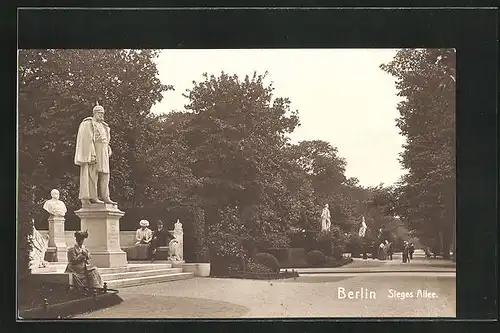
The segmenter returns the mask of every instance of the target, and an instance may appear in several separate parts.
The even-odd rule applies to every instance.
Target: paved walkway
[[[409,263],[402,263],[401,259],[397,255],[391,260],[387,260],[383,261],[379,260],[354,258],[352,263],[340,267],[332,268],[293,268],[296,272],[304,274],[329,273],[359,273],[382,272],[456,272],[456,266],[454,262],[443,260],[436,260],[421,258],[413,260]],[[292,268],[288,268],[287,270],[292,270]]]
[[[454,272],[401,273],[388,271],[365,273],[307,274],[295,279],[270,281],[235,279],[199,278],[120,289],[120,296],[124,299],[123,303],[110,308],[79,316],[75,318],[254,318],[277,317],[456,317],[456,285]],[[339,288],[343,288],[347,291],[373,291],[376,297],[371,299],[339,299]],[[417,295],[420,289],[423,295],[427,292],[436,293],[436,298],[428,299]],[[386,262],[382,266],[397,266],[396,262]]]

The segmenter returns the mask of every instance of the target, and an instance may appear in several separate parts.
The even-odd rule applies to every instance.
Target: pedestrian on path
[[[409,250],[408,243],[409,242],[405,241],[404,242],[402,257],[403,263],[405,263],[409,262]]]
[[[413,243],[410,243],[409,246],[409,259],[413,260],[413,254],[415,249]]]

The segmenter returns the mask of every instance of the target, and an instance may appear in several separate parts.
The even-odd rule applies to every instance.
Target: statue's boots
[[[118,203],[112,200],[108,197],[109,198],[105,198],[104,201],[106,203],[112,204],[115,205]]]

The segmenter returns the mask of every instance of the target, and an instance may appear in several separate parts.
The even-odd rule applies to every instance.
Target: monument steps
[[[148,270],[168,269],[172,268],[172,264],[168,263],[153,263],[147,262],[145,263],[129,264],[125,267],[105,268],[99,268],[100,275],[108,274],[128,272],[134,272]],[[53,273],[57,272],[62,273],[65,271],[67,264],[63,263],[51,262],[47,267],[34,269],[33,272],[37,274],[44,273]]]
[[[154,276],[161,275],[165,275],[171,273],[181,273],[183,268],[166,268],[164,269],[158,269],[144,270],[124,272],[111,273],[101,274],[103,281],[112,281],[120,279],[125,279],[139,277]]]
[[[156,263],[145,262],[141,263],[129,263],[127,267],[105,268],[98,268],[103,280],[109,288],[120,288],[124,287],[155,283],[166,282],[190,278],[194,277],[194,273],[188,272],[183,272],[182,267],[172,267],[172,263]],[[48,267],[38,269],[33,273],[33,277],[41,279],[42,281],[58,283],[70,283],[70,274],[65,274],[64,272],[66,265],[63,263],[49,263]]]
[[[140,277],[107,281],[108,288],[120,288],[148,284],[174,281],[178,280],[187,279],[194,277],[194,273],[169,273],[169,274]]]

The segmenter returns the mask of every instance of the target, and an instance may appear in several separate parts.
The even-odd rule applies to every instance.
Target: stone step
[[[183,269],[179,268],[165,268],[161,269],[142,270],[123,272],[109,273],[105,273],[101,274],[103,281],[109,281],[122,279],[142,277],[159,275],[163,275],[173,273],[181,273]]]
[[[148,262],[143,264],[130,264],[126,267],[102,268],[98,268],[101,275],[106,274],[133,272],[150,270],[167,269],[173,268],[171,263],[154,263]],[[38,274],[61,272],[65,272],[66,264],[59,263],[43,268],[37,268],[32,272]]]
[[[104,274],[122,273],[129,272],[147,271],[150,270],[167,269],[171,269],[173,265],[169,264],[153,264],[149,263],[151,264],[144,264],[138,265],[134,264],[130,264],[126,267],[106,268],[98,268],[101,275]]]
[[[139,277],[106,281],[108,288],[115,289],[132,286],[165,282],[187,279],[194,277],[194,273],[172,273],[166,274],[153,276]]]

